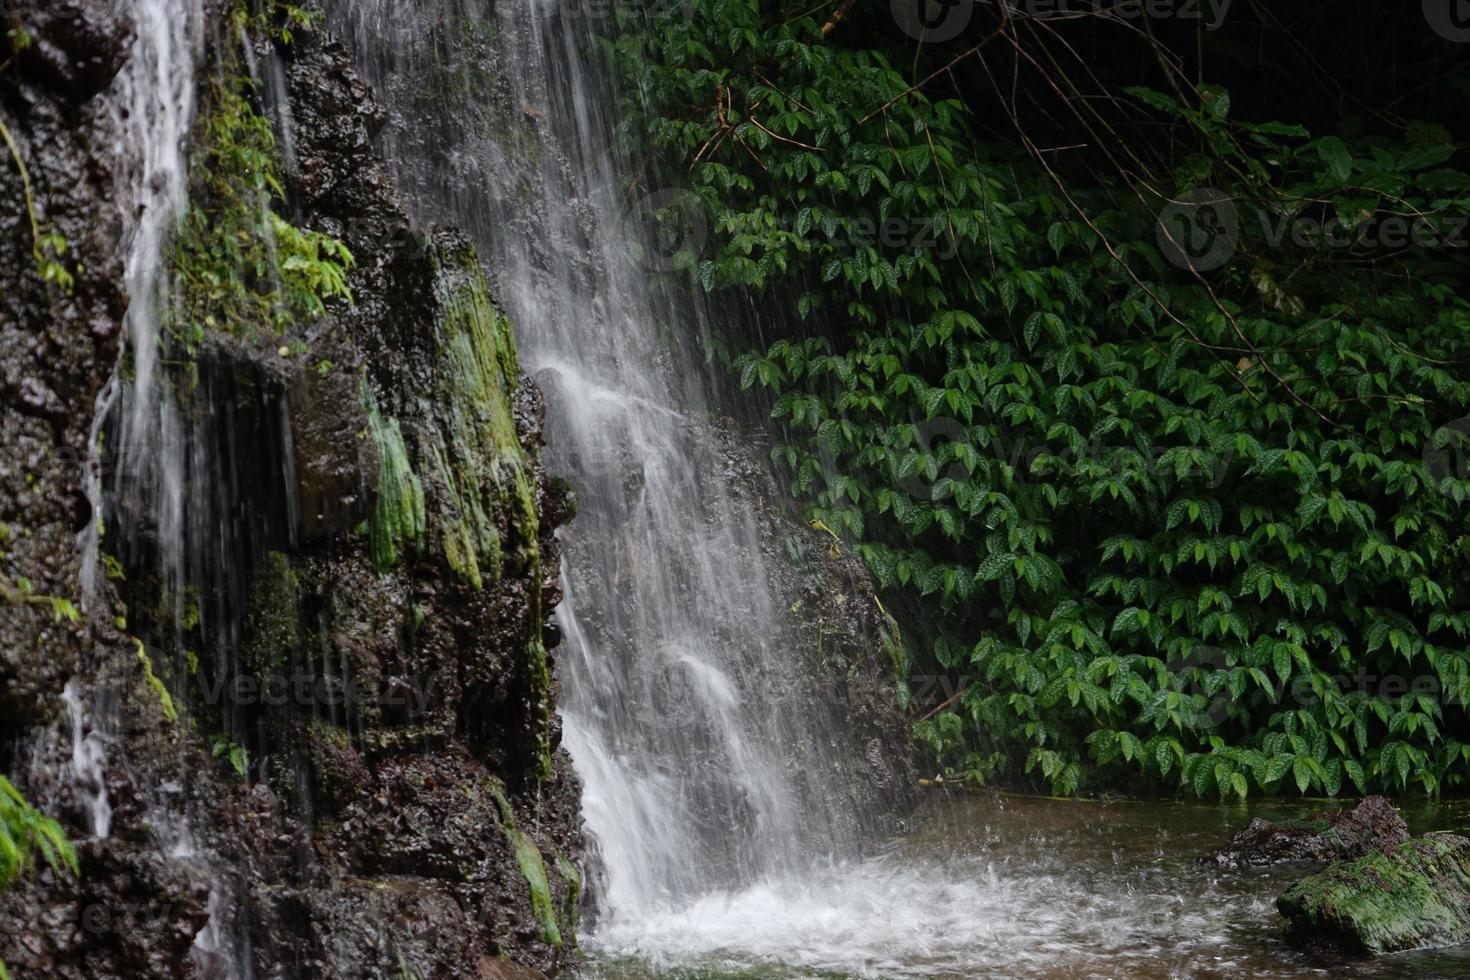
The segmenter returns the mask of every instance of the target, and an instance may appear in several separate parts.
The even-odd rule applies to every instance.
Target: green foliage
[[[1470,694],[1470,551],[1466,509],[1470,339],[1465,267],[1431,248],[1391,249],[1355,232],[1399,215],[1446,230],[1470,208],[1470,177],[1449,167],[1456,144],[1442,127],[1414,122],[1392,137],[1312,138],[1300,127],[1231,121],[1225,92],[1200,88],[1195,101],[1135,88],[1135,111],[1168,128],[1180,152],[1164,185],[1177,200],[1196,188],[1223,188],[1242,217],[1229,264],[1207,275],[1171,265],[1160,243],[1158,193],[1101,180],[1077,187],[1013,145],[983,142],[967,102],[919,90],[878,51],[842,49],[810,17],[782,18],[755,0],[724,0],[666,12],[651,29],[622,37],[613,50],[649,115],[629,112],[628,145],[651,139],[669,175],[701,197],[714,236],[707,258],[681,263],[706,290],[762,290],[793,311],[785,336],[730,358],[742,387],[767,392],[780,437],[772,452],[815,518],[854,542],[907,631],[913,673],[943,673],[965,685],[962,697],[917,729],[943,765],[978,779],[1039,780],[1061,794],[1106,785],[1173,788],[1200,797],[1444,789],[1466,786],[1465,698]],[[1289,232],[1335,217],[1356,233],[1346,246]]]
[[[60,623],[64,622],[75,623],[80,621],[80,612],[71,600],[61,597],[36,594],[33,585],[27,577],[20,577],[13,581],[0,574],[0,598],[14,605],[30,604],[50,606],[54,622]]]
[[[216,736],[212,742],[211,756],[216,759],[226,758],[237,777],[242,779],[246,778],[248,771],[248,758],[246,750],[227,736]]]
[[[80,874],[75,850],[56,821],[34,809],[7,778],[0,776],[0,891],[20,877],[33,871],[36,852],[55,872],[70,871],[73,875]]]
[[[201,115],[203,130],[191,169],[190,204],[173,247],[172,263],[183,285],[173,328],[176,337],[192,350],[211,328],[247,337],[284,333],[297,323],[322,316],[331,300],[352,301],[347,275],[356,263],[346,246],[328,234],[296,226],[276,212],[285,195],[275,140],[269,119],[256,110],[255,80],[241,73],[239,52],[228,50],[208,78]],[[264,30],[241,11],[236,14],[237,27]]]

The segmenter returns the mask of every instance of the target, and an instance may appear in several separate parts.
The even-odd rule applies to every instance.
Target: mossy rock
[[[304,734],[304,743],[311,765],[314,800],[325,812],[334,813],[354,798],[369,782],[369,773],[347,730],[324,719],[316,718],[309,723]]]
[[[541,941],[557,947],[563,944],[562,930],[557,922],[556,904],[551,897],[551,883],[547,876],[547,867],[535,840],[523,830],[516,826],[516,815],[510,806],[504,786],[493,776],[485,785],[500,812],[500,832],[505,834],[531,894],[531,909],[541,930]],[[575,869],[567,865],[581,890],[582,881]],[[572,933],[576,925],[569,921],[566,932]],[[566,872],[559,863],[556,868],[565,876]]]
[[[1355,950],[1376,953],[1470,943],[1470,840],[1455,834],[1435,833],[1412,839],[1352,861],[1339,862],[1295,884],[1277,902],[1278,911],[1289,920],[1298,938],[1321,937]]]

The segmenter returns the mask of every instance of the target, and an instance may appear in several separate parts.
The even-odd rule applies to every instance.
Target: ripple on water
[[[1277,817],[1298,807],[1237,808],[1130,802],[1071,802],[999,797],[930,800],[911,836],[869,860],[824,869],[797,880],[767,880],[736,892],[715,892],[676,907],[649,907],[601,922],[586,944],[594,953],[582,975],[589,978],[838,977],[1139,977],[1470,976],[1470,952],[1464,949],[1386,957],[1370,962],[1313,962],[1283,942],[1273,899],[1303,871],[1238,872],[1205,867],[1195,860],[1257,814]],[[1464,807],[1409,814],[1423,825],[1458,826]]]

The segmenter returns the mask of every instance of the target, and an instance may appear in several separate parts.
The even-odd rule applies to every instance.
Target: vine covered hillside
[[[1470,767],[1470,479],[1470,306],[1465,255],[1470,197],[1459,111],[1469,87],[1470,45],[1417,8],[1344,24],[1339,7],[1316,3],[1286,23],[1263,2],[1228,5],[1228,17],[1123,18],[1087,4],[1063,18],[1049,5],[987,2],[930,9],[928,22],[907,17],[901,4],[796,5],[751,0],[666,6],[649,29],[626,32],[614,46],[633,102],[624,133],[632,157],[655,148],[628,195],[658,201],[674,268],[713,294],[756,292],[759,316],[728,325],[712,349],[743,387],[763,393],[774,429],[772,454],[810,515],[862,554],[904,631],[912,715],[944,772],[1068,793],[1114,788],[1242,799],[1250,795],[1462,790]]]

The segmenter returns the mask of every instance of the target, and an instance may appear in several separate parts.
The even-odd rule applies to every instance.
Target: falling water
[[[109,97],[116,140],[116,195],[123,223],[124,282],[129,302],[124,324],[126,372],[122,366],[105,392],[97,416],[99,430],[114,398],[121,398],[121,420],[115,449],[117,493],[137,495],[140,487],[151,488],[157,526],[171,585],[180,583],[182,558],[172,545],[182,540],[183,473],[176,456],[179,419],[159,373],[161,329],[168,285],[164,273],[163,248],[180,221],[187,198],[186,140],[194,118],[196,65],[201,52],[203,15],[200,0],[136,0],[131,6],[135,38],[132,52]]]
[[[826,783],[843,737],[820,712],[775,709],[804,685],[802,660],[781,646],[785,605],[763,560],[752,507],[736,492],[707,422],[706,374],[687,342],[705,329],[703,308],[691,295],[665,301],[648,288],[669,250],[650,237],[643,219],[652,208],[680,203],[676,192],[647,188],[619,192],[623,164],[613,151],[617,86],[592,52],[612,5],[574,11],[533,0],[515,2],[346,0],[336,5],[334,22],[355,40],[360,61],[390,111],[384,147],[420,222],[451,221],[479,238],[516,329],[522,361],[548,394],[550,467],[572,479],[580,515],[564,536],[566,599],[559,612],[566,643],[558,653],[565,741],[584,784],[586,822],[600,853],[602,922],[634,921],[720,888],[738,888],[841,857],[853,846],[852,822],[834,811],[843,791]]]
[[[83,601],[89,604],[96,591],[102,516],[106,511],[99,451],[108,422],[120,401],[123,407],[119,444],[113,449],[118,493],[137,496],[139,486],[154,489],[157,526],[176,529],[183,497],[181,473],[162,449],[174,443],[178,420],[158,379],[160,317],[166,285],[161,276],[163,247],[180,219],[187,194],[185,144],[194,113],[195,67],[202,41],[202,9],[198,0],[137,0],[128,6],[134,37],[130,56],[105,97],[114,135],[114,190],[122,231],[119,252],[129,304],[124,323],[124,346],[112,377],[98,394],[83,482],[94,518],[80,535]],[[89,707],[82,687],[75,678],[67,683],[64,696],[72,731],[74,783],[88,810],[93,835],[104,838],[110,833],[111,809],[102,777],[106,734],[113,720],[97,704]]]
[[[72,780],[87,811],[92,837],[106,838],[110,832],[112,811],[105,787],[105,751],[97,731],[88,729],[85,709],[80,698],[76,679],[66,682],[63,694],[72,741]]]

